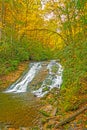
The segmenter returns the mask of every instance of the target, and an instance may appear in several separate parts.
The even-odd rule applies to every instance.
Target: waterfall
[[[61,65],[54,60],[52,60],[48,65],[47,67],[48,71],[48,76],[47,77],[43,82],[41,86],[38,90],[34,91],[33,90],[34,95],[36,95],[38,97],[42,97],[46,94],[52,89],[56,87],[56,88],[60,88],[60,87],[62,83],[62,73],[63,69]]]
[[[40,89],[32,90],[31,93],[32,93],[36,96],[38,97],[42,97],[46,94],[51,90],[56,87],[56,88],[60,88],[60,87],[62,83],[62,73],[63,69],[61,65],[55,60],[50,61],[49,63],[47,62],[45,62],[45,65],[44,62],[40,62],[32,63],[30,64],[30,68],[26,74],[20,78],[8,88],[5,92],[8,93],[16,93],[27,92],[28,87],[29,89],[30,84],[37,75],[39,72],[40,71],[43,69],[43,66],[46,65],[46,70],[47,68],[48,73],[46,77],[42,83],[42,85],[38,88]]]
[[[33,79],[37,73],[41,68],[41,63],[39,62],[37,63],[31,63],[30,66],[30,70],[21,78],[16,81],[17,82],[13,84],[9,87],[11,88],[9,88],[4,92],[12,92],[17,93],[26,92],[27,91],[27,87],[29,84]]]

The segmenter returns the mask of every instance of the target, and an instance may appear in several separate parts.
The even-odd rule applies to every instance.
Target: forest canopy
[[[0,0],[0,29],[0,63],[4,65],[1,66],[5,67],[5,64],[10,64],[10,66],[14,66],[18,65],[19,62],[31,59],[34,60],[38,60],[57,59],[58,57],[59,51],[63,50],[63,48],[74,45],[77,46],[79,42],[86,40],[87,32],[86,33],[87,27],[87,1],[85,0]]]

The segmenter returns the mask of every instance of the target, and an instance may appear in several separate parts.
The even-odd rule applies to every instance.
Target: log
[[[86,110],[87,110],[87,106],[84,106],[84,107],[80,109],[69,117],[64,120],[61,122],[55,125],[55,128],[57,128],[66,124],[72,121],[73,120],[80,114]]]

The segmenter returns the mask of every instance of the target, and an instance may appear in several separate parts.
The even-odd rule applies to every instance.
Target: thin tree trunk
[[[2,0],[1,3],[1,13],[0,22],[3,27],[4,21],[4,0]],[[0,28],[0,42],[2,39],[2,28]]]

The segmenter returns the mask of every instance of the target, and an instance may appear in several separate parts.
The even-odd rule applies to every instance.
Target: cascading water
[[[54,60],[52,60],[52,62],[51,60],[49,64],[48,61],[45,65],[47,66],[48,74],[46,78],[42,83],[43,84],[39,87],[40,88],[36,90],[32,90],[31,93],[32,93],[36,96],[38,97],[42,97],[50,91],[51,89],[57,87],[55,88],[60,88],[60,87],[62,83],[62,73],[63,69],[61,65]],[[41,69],[43,69],[42,65],[43,66],[44,66],[44,62],[38,62],[34,63],[31,63],[30,65],[30,69],[23,77],[16,81],[17,82],[13,84],[4,92],[8,93],[6,92],[11,93],[9,92],[16,93],[27,92],[28,85],[29,87],[30,85],[30,84],[35,77]]]
[[[47,68],[49,72],[48,71],[48,76],[47,77],[43,82],[41,86],[38,90],[32,92],[38,97],[42,97],[46,94],[52,89],[56,87],[56,88],[60,88],[60,87],[62,83],[62,73],[63,69],[61,65],[54,60],[53,60],[48,64]]]
[[[16,81],[17,82],[13,84],[9,87],[11,88],[9,88],[4,92],[9,92],[7,93],[12,92],[17,93],[26,92],[27,90],[27,88],[29,84],[33,79],[38,72],[41,68],[41,63],[39,62],[37,63],[31,63],[30,66],[30,71],[29,69],[28,73],[26,73],[23,77]]]

